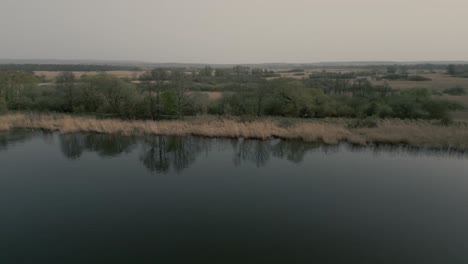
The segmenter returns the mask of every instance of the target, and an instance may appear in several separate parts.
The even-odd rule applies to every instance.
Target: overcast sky
[[[136,60],[155,62],[226,63],[353,61],[384,60],[412,61],[417,60],[468,60],[468,0],[218,0],[0,0],[0,58],[27,59],[81,59]]]

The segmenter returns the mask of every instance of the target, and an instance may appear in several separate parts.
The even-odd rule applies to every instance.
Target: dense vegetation
[[[374,86],[368,80],[355,73],[346,74],[326,73],[314,74],[310,78],[299,80],[275,77],[276,73],[263,69],[252,69],[242,66],[237,66],[231,69],[215,69],[208,67],[194,71],[155,69],[141,76],[140,82],[132,82],[127,79],[121,79],[105,73],[94,75],[85,75],[78,80],[71,72],[62,72],[53,85],[39,86],[37,78],[30,73],[18,71],[0,71],[0,111],[15,110],[79,113],[134,119],[158,119],[179,118],[183,116],[203,114],[241,116],[274,116],[308,118],[340,117],[357,118],[375,117],[384,118],[435,119],[449,120],[449,111],[461,109],[459,104],[432,99],[432,94],[429,90],[419,89],[400,91],[394,90],[387,86]],[[218,91],[223,93],[222,97],[214,99],[198,91]]]
[[[392,73],[394,74],[389,74],[379,77],[379,79],[390,80],[394,80],[413,81],[429,81],[432,79],[418,75],[400,74]]]

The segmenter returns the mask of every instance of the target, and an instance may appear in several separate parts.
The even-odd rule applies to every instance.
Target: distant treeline
[[[429,71],[438,70],[446,70],[449,64],[427,64],[401,64],[387,65],[383,64],[353,65],[326,65],[328,64],[320,65],[304,65],[303,68],[306,69],[330,69],[328,70],[337,69],[366,69],[382,71],[386,71],[389,67],[393,67],[402,69],[423,70]]]
[[[113,71],[118,70],[137,71],[142,69],[132,66],[109,65],[75,64],[0,64],[0,70],[17,71],[24,71],[28,72],[39,71]]]
[[[459,77],[468,78],[468,65],[456,65],[452,64],[447,66],[447,73],[455,77]]]

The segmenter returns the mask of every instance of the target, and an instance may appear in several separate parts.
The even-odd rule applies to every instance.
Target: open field
[[[362,145],[382,143],[393,144],[406,144],[414,146],[444,148],[451,148],[463,150],[468,150],[468,124],[464,123],[448,126],[441,126],[429,121],[411,121],[395,119],[387,120],[379,120],[377,128],[349,128],[348,125],[351,120],[341,119],[306,120],[298,119],[266,118],[244,121],[239,118],[224,118],[211,116],[197,117],[174,121],[132,121],[113,119],[97,119],[93,117],[81,117],[66,115],[31,114],[15,113],[0,116],[0,130],[7,130],[16,128],[37,129],[42,129],[64,133],[83,132],[134,134],[179,135],[192,135],[212,137],[237,137],[267,139],[272,137],[286,139],[300,139],[306,141],[321,141],[328,144],[336,144],[340,142],[347,142]]]
[[[106,74],[107,73],[120,78],[131,78],[129,79],[137,78],[145,72],[143,71],[106,71]],[[34,75],[39,76],[44,76],[46,80],[51,81],[55,80],[55,78],[61,73],[58,71],[34,71]],[[82,71],[81,71],[74,71],[73,73],[77,79],[84,75],[95,75],[99,73],[95,71],[88,72]]]
[[[451,77],[445,74],[437,74],[431,73],[433,74],[420,74],[418,75],[432,79],[431,81],[411,81],[389,80],[368,80],[374,85],[384,85],[386,82],[391,87],[395,89],[405,89],[418,88],[439,89],[443,89],[457,87],[468,88],[468,78]]]
[[[441,96],[434,96],[435,99],[439,99],[444,100],[457,102],[461,104],[467,108],[468,108],[468,95],[459,95],[461,96],[449,95],[445,94]]]

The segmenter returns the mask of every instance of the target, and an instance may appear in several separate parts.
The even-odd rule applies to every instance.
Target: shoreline
[[[309,142],[321,142],[332,145],[344,142],[358,145],[387,144],[401,144],[418,147],[447,148],[461,150],[468,150],[468,124],[462,123],[446,126],[438,125],[426,120],[407,120],[393,119],[377,120],[377,127],[369,128],[351,128],[347,125],[353,120],[347,119],[300,119],[278,118],[252,118],[248,120],[241,118],[231,118],[212,116],[189,117],[182,120],[162,121],[129,120],[111,119],[100,119],[90,116],[77,116],[61,114],[23,113],[8,113],[0,116],[0,131],[7,131],[13,129],[37,129],[67,133],[88,132],[112,134],[135,135],[199,136],[212,137],[267,139],[273,138],[286,139],[297,139]]]

